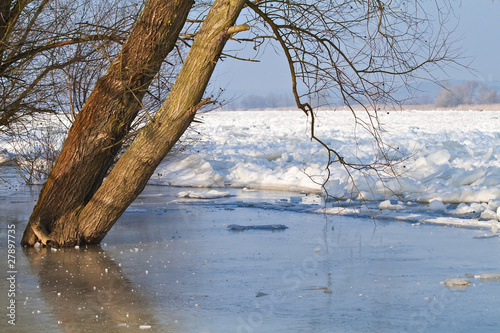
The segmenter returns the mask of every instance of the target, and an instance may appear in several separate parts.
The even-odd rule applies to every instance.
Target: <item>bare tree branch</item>
[[[407,88],[412,81],[426,77],[432,79],[431,71],[447,63],[456,63],[458,54],[447,42],[454,27],[447,29],[449,19],[453,16],[451,2],[435,2],[435,9],[424,7],[417,2],[369,0],[363,1],[321,1],[247,0],[246,4],[255,14],[253,21],[254,36],[272,35],[277,42],[287,62],[292,84],[292,91],[297,107],[308,115],[310,122],[310,138],[324,147],[328,153],[327,170],[328,176],[322,186],[328,181],[331,166],[339,163],[351,178],[354,171],[383,178],[388,174],[396,175],[395,162],[391,157],[390,150],[381,137],[381,127],[377,113],[379,105],[400,104],[394,93],[403,87]],[[315,133],[316,117],[312,100],[321,96],[328,99],[336,97],[352,111],[356,126],[371,134],[378,152],[375,160],[368,162],[346,157]],[[358,103],[364,111],[364,116],[360,116],[352,107]],[[431,17],[430,10],[436,15]]]

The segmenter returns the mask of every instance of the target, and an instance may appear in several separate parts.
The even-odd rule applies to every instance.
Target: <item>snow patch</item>
[[[231,193],[227,192],[219,191],[215,190],[211,190],[209,191],[203,192],[193,191],[189,191],[179,192],[177,196],[180,198],[201,199],[213,199],[218,198],[229,197]]]

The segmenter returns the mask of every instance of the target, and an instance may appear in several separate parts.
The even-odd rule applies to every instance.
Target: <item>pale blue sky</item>
[[[463,40],[459,42],[465,51],[465,55],[471,57],[473,61],[471,67],[477,71],[476,76],[472,75],[466,71],[454,71],[450,73],[458,79],[473,79],[491,81],[500,81],[500,63],[499,59],[500,51],[500,1],[496,0],[463,0],[462,7],[458,12],[460,16],[460,22],[456,33],[463,36]]]
[[[485,82],[500,81],[500,18],[500,0],[463,0],[461,6],[454,8],[456,15],[460,18],[457,28],[453,37],[456,41],[455,47],[460,48],[466,58],[461,61],[465,63],[472,62],[470,66],[475,72],[470,72],[462,68],[448,68],[447,72],[450,77],[441,74],[442,79],[457,80],[476,80]],[[290,82],[286,64],[283,58],[276,53],[269,47],[259,63],[242,62],[228,59],[218,65],[213,82],[213,87],[227,88],[225,97],[240,96],[245,93],[252,94],[266,94],[270,92],[282,93],[290,91]]]

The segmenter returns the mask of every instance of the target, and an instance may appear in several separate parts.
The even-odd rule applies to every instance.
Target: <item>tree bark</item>
[[[248,26],[233,26],[245,2],[244,0],[215,0],[187,56],[180,72],[167,98],[150,123],[142,129],[131,145],[118,161],[105,180],[95,193],[91,190],[92,197],[83,205],[70,209],[70,214],[65,214],[52,222],[47,230],[48,237],[42,241],[49,245],[70,246],[77,244],[98,244],[133,200],[141,193],[151,175],[162,160],[190,124],[198,108],[206,102],[202,98],[216,64],[229,37],[236,32],[247,30]],[[33,219],[33,228],[42,227],[47,223],[38,223]],[[71,215],[76,210],[77,214]]]
[[[202,98],[211,76],[225,44],[231,34],[246,28],[233,26],[244,4],[244,0],[217,0],[213,5],[185,60],[182,68],[166,100],[156,114],[152,121],[142,130],[119,160],[102,185],[91,200],[80,213],[78,228],[80,235],[80,242],[87,244],[98,244],[133,200],[140,194],[154,171],[168,152],[184,132],[191,122],[197,109],[203,104]]]
[[[37,240],[47,243],[52,237],[48,237],[56,227],[71,230],[71,234],[80,233],[73,222],[82,208],[87,204],[101,184],[121,147],[121,142],[129,130],[131,124],[140,109],[141,100],[165,58],[175,45],[176,41],[194,1],[190,0],[148,0],[140,17],[116,60],[111,64],[109,70],[96,84],[93,91],[69,131],[61,152],[42,190],[24,233],[22,241],[22,245],[33,246]],[[70,244],[76,243],[76,238],[63,237]]]

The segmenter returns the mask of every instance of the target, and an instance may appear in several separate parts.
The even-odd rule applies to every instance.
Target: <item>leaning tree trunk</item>
[[[216,0],[206,18],[188,54],[169,95],[150,123],[143,128],[127,150],[121,157],[100,187],[82,207],[77,207],[78,214],[67,214],[49,224],[51,228],[46,234],[42,224],[33,220],[33,230],[43,229],[39,232],[45,238],[41,241],[47,244],[56,244],[62,246],[71,246],[77,244],[98,244],[133,200],[140,194],[152,174],[161,161],[191,123],[196,111],[204,102],[202,98],[216,64],[229,37],[234,33],[249,29],[245,26],[233,26],[246,0]]]
[[[71,128],[55,165],[42,189],[22,239],[22,245],[33,246],[38,239],[45,244],[48,236],[61,221],[72,221],[82,208],[87,204],[101,184],[121,147],[121,143],[140,108],[141,101],[152,80],[158,72],[164,59],[173,48],[194,2],[193,0],[148,0],[140,16],[117,58],[110,66],[109,70],[96,84],[92,92]],[[72,224],[65,227],[78,232]]]

